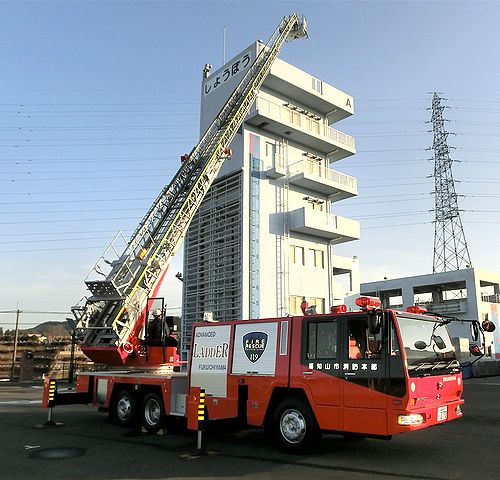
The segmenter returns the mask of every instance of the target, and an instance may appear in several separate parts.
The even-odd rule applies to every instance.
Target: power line
[[[429,185],[429,183],[427,182],[419,182],[407,183],[398,182],[398,183],[377,185],[363,186],[364,185],[358,186],[358,189],[367,189],[382,188],[386,187],[403,186],[425,185]]]
[[[407,133],[399,132],[377,132],[373,133],[351,133],[357,138],[371,138],[386,137],[391,136],[389,137],[410,136],[415,136],[428,135],[428,132],[405,132]]]
[[[362,224],[361,228],[362,230],[375,229],[381,229],[397,227],[411,226],[420,225],[429,225],[433,223],[431,222],[411,222],[413,223],[397,224],[385,225],[367,226],[363,226]]]
[[[375,178],[369,177],[369,179],[363,182],[366,183],[373,182],[384,181],[388,180],[387,177]],[[419,176],[412,176],[411,179],[426,179],[429,177]]]
[[[13,253],[24,253],[56,251],[64,251],[79,250],[77,251],[86,250],[98,250],[102,251],[107,245],[100,245],[98,246],[93,246],[71,247],[45,248],[32,249],[10,250],[4,250],[0,251],[0,255],[4,254]]]
[[[40,171],[4,171],[1,173],[12,175],[19,174],[17,175],[25,174],[29,175],[48,174],[57,174],[78,173],[79,170],[42,170]],[[161,173],[173,173],[177,170],[168,168],[158,168],[157,170]],[[111,169],[104,169],[100,168],[99,171],[101,173],[111,173],[117,169],[112,166]],[[137,172],[137,169],[120,169],[120,173],[132,173]],[[27,168],[31,168],[31,165],[26,165]],[[87,172],[87,170],[84,171]]]
[[[370,205],[386,203],[417,201],[428,201],[430,198],[419,198],[411,197],[413,198],[402,199],[398,199],[375,201],[363,202],[343,203],[337,208],[344,207],[349,207],[361,205]],[[485,194],[480,195],[462,194],[457,196],[462,196],[466,198],[496,198],[500,197],[500,194],[493,194],[489,195]],[[471,210],[467,209],[463,212],[481,212],[478,210]],[[431,195],[431,193],[424,193],[421,195]],[[371,197],[374,198],[381,198],[379,197]],[[492,212],[497,212],[495,211],[489,211]],[[359,198],[364,198],[363,196]]]
[[[154,197],[131,197],[129,198],[103,198],[75,200],[64,200],[40,201],[34,201],[12,202],[0,202],[0,205],[30,205],[37,204],[35,205],[46,204],[57,204],[80,203],[92,203],[96,202],[100,203],[105,202],[112,202],[137,201],[152,200]]]
[[[406,212],[392,213],[376,214],[357,216],[356,219],[366,221],[376,220],[386,218],[403,217],[408,216],[412,216],[424,214],[428,214],[430,212],[427,210],[420,211]]]
[[[0,182],[6,182],[10,183],[30,181],[49,181],[72,180],[96,180],[96,178],[100,179],[109,179],[132,178],[158,178],[158,172],[155,174],[145,174],[141,175],[137,174],[133,175],[124,175],[102,176],[95,176],[85,177],[80,176],[78,177],[69,177],[47,178],[38,178],[16,179],[0,179]]]
[[[346,204],[342,204],[341,207],[345,207],[362,205],[369,205],[387,203],[401,202],[428,201],[431,199],[429,198],[417,198],[414,197],[406,199],[401,199],[383,200],[379,201],[359,202]],[[427,193],[426,195],[431,195]]]
[[[31,221],[9,222],[0,222],[0,225],[6,225],[27,224],[33,224],[56,223],[65,223],[69,222],[76,223],[91,221],[93,222],[98,221],[121,220],[137,220],[137,217],[100,217],[98,218],[93,218],[83,219],[81,218],[75,219],[59,220],[61,219],[53,220],[43,220]]]
[[[126,137],[122,138],[118,137],[109,138],[111,137],[97,138],[54,138],[36,138],[36,141],[63,141],[67,142],[72,141],[90,141],[88,140],[97,141],[104,141],[109,140],[118,141],[143,140],[162,140],[166,138],[163,136],[161,137]],[[4,139],[0,138],[0,141],[5,142],[23,142],[27,143],[32,141],[32,139]],[[179,137],[169,136],[168,138],[171,140],[177,140],[188,141],[192,139],[192,136],[188,137]]]
[[[83,115],[81,111],[80,114],[72,113],[68,115],[63,115],[64,112],[55,113],[50,115],[27,114],[9,115],[3,115],[3,118],[14,118],[19,119],[23,118],[27,119],[36,118],[61,118],[80,117],[85,119],[95,117],[125,117],[129,118],[146,117],[169,117],[190,116],[198,116],[198,110],[189,110],[183,109],[181,110],[169,110],[169,112],[132,112],[124,114],[123,112],[110,113],[102,112],[90,113]]]
[[[0,192],[0,195],[6,195],[10,196],[15,195],[25,195],[29,196],[36,195],[54,195],[54,193],[61,194],[78,194],[85,193],[83,194],[96,193],[110,193],[109,189],[104,190],[78,190],[65,191],[33,192]],[[127,187],[127,192],[145,192],[150,191],[143,189],[128,189]]]
[[[87,110],[79,109],[63,109],[59,110],[53,109],[19,109],[11,110],[13,109],[0,110],[0,114],[6,113],[7,114],[13,114],[20,117],[35,114],[52,114],[56,115],[63,114],[88,114],[86,113],[95,114],[113,114],[117,113],[138,114],[142,113],[146,114],[151,113],[167,113],[181,111],[190,111],[190,109],[185,108],[180,104],[176,104],[181,108],[173,108],[169,107],[167,110],[155,109],[150,110],[146,109],[141,110],[123,109],[109,110],[111,109],[91,109]],[[200,104],[194,103],[187,104],[187,103],[183,105],[196,106]],[[193,107],[192,111],[197,111]]]
[[[157,106],[164,105],[162,106],[179,105],[199,105],[199,102],[186,102],[161,102],[127,103],[122,102],[114,103],[93,103],[89,102],[85,103],[26,103],[22,102],[18,103],[0,103],[0,106],[10,106],[21,107],[23,108],[29,106],[54,106],[58,107],[63,106]]]
[[[165,142],[138,142],[130,143],[132,142],[108,143],[96,143],[74,144],[40,144],[18,145],[0,145],[0,147],[9,148],[20,148],[43,147],[76,147],[99,146],[131,146],[135,145],[139,146],[146,145],[178,145],[186,143],[192,141],[189,139],[185,141]]]
[[[70,238],[54,239],[40,240],[42,239],[34,240],[26,240],[4,241],[0,241],[0,245],[17,244],[33,243],[62,242],[67,242],[87,240],[102,240],[109,239],[109,236],[102,236],[100,237],[90,237]]]
[[[84,163],[86,165],[90,163],[96,163],[103,164],[105,163],[120,164],[131,162],[142,165],[146,162],[159,162],[172,161],[172,156],[167,157],[136,158],[122,159],[118,158],[114,159],[97,158],[93,160],[79,160],[65,159],[41,161],[33,161],[28,159],[0,161],[0,164],[7,165],[17,165],[20,167],[36,167],[54,164],[68,166],[72,166],[76,164]],[[116,165],[114,165],[115,169]]]
[[[424,151],[427,149],[419,147],[415,147],[413,148],[407,148],[387,149],[366,150],[357,150],[357,153],[379,153],[392,152],[413,151]]]
[[[23,236],[49,235],[66,235],[83,234],[87,233],[91,234],[100,233],[105,233],[116,234],[116,230],[87,230],[85,231],[78,231],[56,232],[42,232],[38,233],[34,232],[23,232]],[[14,236],[18,237],[20,235],[17,233],[0,233],[0,237],[5,237]],[[131,230],[125,230],[121,233],[131,233]]]
[[[40,211],[24,211],[18,212],[14,211],[4,212],[0,212],[0,215],[19,215],[28,214],[33,215],[48,214],[71,213],[77,213],[112,212],[123,212],[125,209],[123,208],[108,208],[104,209],[88,209],[66,210]],[[126,209],[128,212],[139,211],[144,211],[144,209],[139,207],[133,208],[127,207]]]
[[[193,123],[191,124],[159,125],[106,125],[98,126],[100,125],[88,126],[63,126],[59,125],[43,126],[34,125],[0,126],[0,130],[13,130],[23,132],[28,132],[32,133],[51,130],[63,131],[83,130],[83,131],[124,130],[166,130],[175,129],[175,130],[188,128],[190,129],[199,127],[199,125]]]

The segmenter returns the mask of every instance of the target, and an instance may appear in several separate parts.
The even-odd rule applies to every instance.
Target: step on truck
[[[243,321],[203,322],[194,325],[187,373],[171,371],[82,373],[78,375],[75,392],[56,392],[49,403],[50,380],[46,380],[43,406],[73,403],[91,403],[110,414],[120,424],[126,426],[141,424],[147,432],[153,433],[179,419],[183,419],[191,430],[198,429],[200,392],[204,392],[203,416],[209,421],[238,420],[241,426],[263,428],[272,433],[282,447],[292,452],[311,449],[323,432],[338,433],[350,438],[367,437],[389,439],[394,435],[443,424],[462,417],[462,373],[446,326],[452,320],[425,313],[421,307],[409,307],[407,311],[381,310],[378,298],[360,296],[356,301],[360,311],[348,312],[345,304],[332,307],[329,313]],[[474,322],[474,330],[481,334],[484,327]]]

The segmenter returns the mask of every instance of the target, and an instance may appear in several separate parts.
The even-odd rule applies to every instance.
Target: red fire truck
[[[344,305],[333,307],[330,313],[258,320],[198,323],[194,326],[188,373],[176,372],[173,363],[152,371],[91,373],[77,375],[76,391],[52,395],[52,404],[91,403],[108,412],[122,425],[129,426],[140,420],[146,431],[153,433],[176,417],[185,419],[189,429],[197,429],[200,391],[205,390],[204,412],[209,421],[236,419],[246,426],[263,427],[273,432],[280,444],[288,450],[299,451],[312,447],[322,432],[334,432],[353,437],[371,437],[388,439],[393,435],[441,424],[462,417],[462,374],[446,325],[451,320],[426,314],[418,307],[410,307],[404,312],[380,309],[380,301],[372,297],[359,297],[356,302],[361,311],[348,312]],[[46,380],[43,406],[49,406],[50,381]],[[476,321],[474,329],[483,330]]]
[[[329,314],[317,315],[304,307],[304,316],[254,320],[196,324],[192,333],[191,355],[187,372],[180,372],[173,318],[165,317],[164,300],[155,298],[171,258],[179,247],[189,225],[225,159],[231,156],[230,144],[249,111],[284,42],[307,37],[306,20],[295,14],[284,17],[266,45],[257,56],[196,146],[189,154],[183,155],[180,168],[168,186],[163,189],[129,240],[119,234],[94,266],[85,282],[91,294],[82,304],[72,308],[82,351],[97,363],[122,367],[114,372],[79,373],[74,392],[59,391],[54,381],[46,379],[42,406],[50,408],[63,404],[91,403],[109,412],[116,421],[127,427],[139,421],[152,434],[174,418],[187,420],[188,429],[198,428],[199,410],[211,420],[237,419],[245,425],[272,429],[283,446],[291,450],[300,450],[312,445],[323,430],[353,435],[388,438],[392,435],[443,423],[461,416],[462,375],[446,327],[448,320],[411,311],[403,312],[379,309],[380,302],[366,297],[357,300],[361,311],[348,314],[346,306],[333,307]],[[482,328],[474,322],[476,334]],[[200,397],[207,399],[202,407]]]

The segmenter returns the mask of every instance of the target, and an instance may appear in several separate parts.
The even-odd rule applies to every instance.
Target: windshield
[[[434,370],[452,370],[458,368],[459,364],[456,358],[455,351],[445,324],[441,321],[430,319],[417,319],[398,315],[397,318],[404,350],[406,354],[407,364],[409,372],[415,372],[425,374],[435,373]]]

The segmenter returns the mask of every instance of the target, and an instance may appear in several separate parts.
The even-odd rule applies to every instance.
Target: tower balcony
[[[264,86],[282,94],[287,98],[291,98],[295,99],[303,105],[307,105],[316,112],[326,117],[329,125],[348,117],[354,113],[354,101],[351,96],[327,83],[312,76],[308,73],[278,58],[273,64],[269,73],[264,82]]]
[[[334,244],[337,244],[360,239],[360,225],[358,221],[336,215],[330,214],[310,208],[303,207],[290,212],[290,217],[289,226],[290,230],[296,232],[328,239]]]
[[[245,121],[249,124],[304,145],[327,156],[330,163],[355,154],[355,139],[351,136],[337,130],[325,124],[321,118],[306,112],[290,104],[281,105],[259,97],[252,107]]]
[[[429,302],[417,302],[417,304],[425,307],[429,312],[435,313],[439,315],[462,314],[467,313],[467,299],[455,299],[453,300],[445,300],[439,303]]]
[[[332,197],[332,201],[338,201],[358,195],[357,180],[356,178],[326,167],[316,161],[308,159],[304,159],[289,166],[290,176],[289,182],[311,191],[319,192]]]

